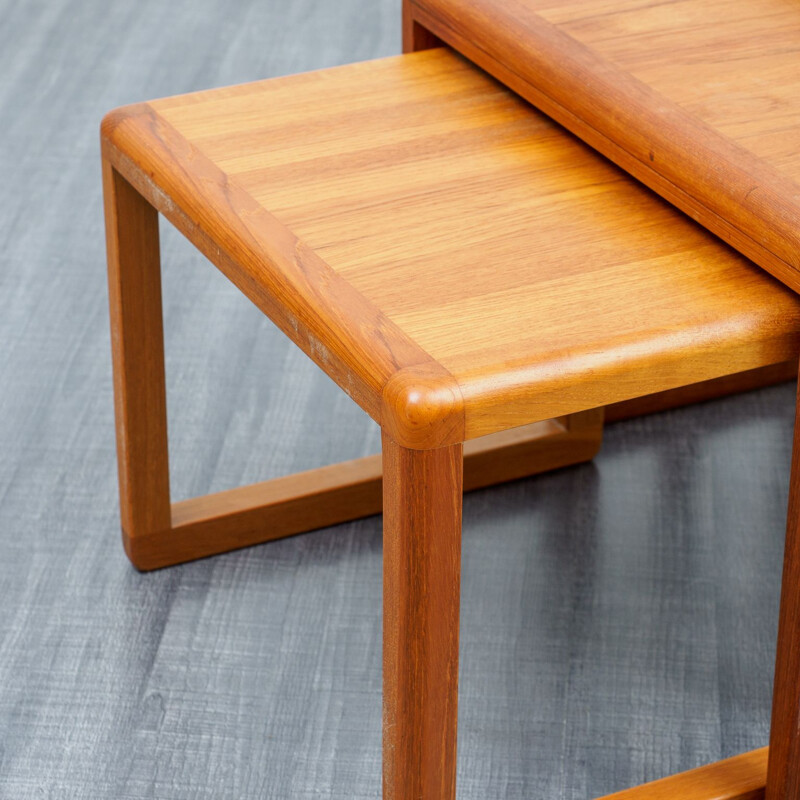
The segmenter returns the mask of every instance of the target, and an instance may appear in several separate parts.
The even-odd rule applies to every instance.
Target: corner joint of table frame
[[[146,531],[139,535],[130,534],[123,525],[120,530],[124,550],[132,565],[140,572],[147,572],[176,562],[169,560],[165,561],[161,556],[161,551],[167,549],[172,531],[171,527],[161,530]]]

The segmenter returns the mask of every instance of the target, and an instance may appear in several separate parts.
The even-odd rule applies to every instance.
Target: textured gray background
[[[100,1],[0,2],[0,707],[0,798],[378,798],[380,781],[380,520],[376,518],[150,575],[138,575],[126,561],[119,543],[97,127],[103,112],[119,104],[399,52],[398,0]],[[472,494],[465,503],[459,798],[586,798],[766,744],[794,390],[789,385],[612,426],[597,463]],[[377,429],[222,278],[171,231],[163,232],[173,493],[181,498],[378,450]]]

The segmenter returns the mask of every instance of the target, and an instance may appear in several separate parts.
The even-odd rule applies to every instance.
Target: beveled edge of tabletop
[[[398,443],[412,449],[432,449],[466,440],[464,402],[457,380],[358,291],[169,124],[148,102],[112,109],[101,123],[101,154],[139,193],[177,228]]]
[[[800,185],[751,152],[540,16],[523,0],[405,0],[405,15],[443,42],[450,45],[749,258],[795,291],[800,290]]]

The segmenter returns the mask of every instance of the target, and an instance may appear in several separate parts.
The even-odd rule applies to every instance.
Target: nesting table
[[[604,406],[794,359],[800,346],[800,298],[633,180],[496,81],[446,47],[393,58],[155,101],[115,110],[103,120],[102,137],[122,527],[126,550],[137,568],[153,569],[384,510],[383,796],[389,800],[454,800],[455,790],[462,491],[593,457],[600,443]],[[158,229],[160,211],[382,428],[383,455],[173,505],[169,489]],[[618,795],[622,797],[756,798],[764,788],[766,749]]]

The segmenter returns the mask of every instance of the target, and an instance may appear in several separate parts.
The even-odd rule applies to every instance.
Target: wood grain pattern
[[[770,754],[766,800],[797,800],[800,796],[800,394],[798,394],[791,472],[780,608],[770,741]]]
[[[457,723],[461,539],[462,445],[423,451],[405,449],[383,434],[384,491],[383,696],[383,800],[456,800],[456,733]]]
[[[152,570],[377,514],[382,511],[382,475],[381,456],[377,455],[341,463],[222,492],[173,503],[171,507],[171,526],[166,528],[138,529],[133,537],[123,527],[123,538],[127,553],[139,570]],[[601,447],[604,411],[597,409],[556,420],[540,422],[469,441],[464,448],[464,490],[468,491],[591,460]]]
[[[249,292],[267,313],[405,447],[435,447],[788,359],[797,351],[798,301],[721,244],[635,184],[502,87],[445,49],[157,101],[143,113],[119,112],[105,134],[110,155],[143,192]],[[238,255],[248,267],[237,277],[228,253]],[[286,283],[297,288],[299,302],[286,292]]]
[[[768,747],[747,753],[607,796],[602,800],[763,800],[767,768]]]
[[[800,117],[795,88],[796,54],[800,44],[800,29],[797,6],[789,0],[771,0],[766,6],[733,0],[688,0],[671,4],[588,0],[557,4],[546,0],[477,0],[412,0],[415,20],[469,57],[794,289],[800,288],[800,232],[796,223],[800,215],[800,164],[790,143]]]

